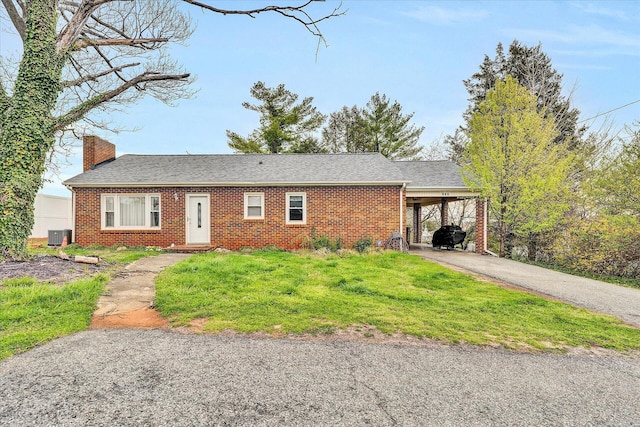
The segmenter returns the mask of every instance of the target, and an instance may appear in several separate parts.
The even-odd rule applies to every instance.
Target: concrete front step
[[[179,253],[198,253],[207,252],[211,251],[215,249],[215,247],[210,245],[181,245],[177,246],[166,248],[168,252],[169,251]]]

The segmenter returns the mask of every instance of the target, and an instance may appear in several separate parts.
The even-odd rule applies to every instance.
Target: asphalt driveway
[[[640,327],[640,289],[630,288],[559,272],[507,259],[461,251],[436,250],[426,246],[419,249],[415,249],[410,252],[419,255],[430,261],[434,261],[446,266],[451,266],[471,272],[480,274],[515,286],[551,296],[578,306],[617,317],[631,325]]]
[[[156,330],[132,330],[115,329],[87,331],[60,339],[0,363],[0,426],[44,425],[73,426],[321,425],[519,426],[568,425],[640,425],[640,358],[625,356],[521,354],[498,350],[434,345],[410,346],[340,342],[317,342],[185,334]]]

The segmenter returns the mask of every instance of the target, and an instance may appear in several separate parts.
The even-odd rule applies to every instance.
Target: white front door
[[[187,244],[210,244],[210,224],[209,201],[209,195],[197,194],[199,195],[187,195],[186,218],[186,234],[187,232],[186,241]]]

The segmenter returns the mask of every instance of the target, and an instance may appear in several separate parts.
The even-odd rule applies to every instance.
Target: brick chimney
[[[115,159],[116,155],[115,145],[96,136],[91,135],[83,137],[83,172],[84,172],[103,162]]]

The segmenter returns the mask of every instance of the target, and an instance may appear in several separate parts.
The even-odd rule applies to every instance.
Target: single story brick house
[[[406,232],[408,206],[413,206],[414,222],[419,221],[421,206],[438,203],[445,208],[448,201],[477,196],[464,185],[456,164],[446,161],[392,161],[377,153],[345,154],[126,155],[116,158],[115,145],[96,136],[86,136],[83,141],[83,173],[69,179],[62,183],[73,192],[73,241],[82,245],[99,244],[110,246],[117,244],[169,247],[202,246],[234,249],[272,245],[290,249],[298,248],[314,233],[318,236],[341,237],[348,248],[362,237],[370,237],[375,241],[386,241],[394,231]],[[419,241],[420,227],[414,228],[414,241]]]

